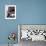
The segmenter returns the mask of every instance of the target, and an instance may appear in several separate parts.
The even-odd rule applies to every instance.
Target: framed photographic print
[[[37,41],[46,41],[46,25],[42,24],[19,24],[18,27],[18,42],[20,42],[24,40],[25,40],[28,41],[26,40]]]
[[[16,19],[16,5],[5,5],[5,19]]]

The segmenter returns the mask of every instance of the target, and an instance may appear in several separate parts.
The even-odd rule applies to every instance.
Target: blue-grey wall
[[[0,0],[0,43],[8,43],[8,39],[7,39],[9,32],[16,32],[17,35],[18,30],[17,29],[17,25],[20,24],[46,24],[46,0]],[[16,4],[16,20],[5,20],[5,5],[8,4]],[[17,43],[17,40],[16,41]]]

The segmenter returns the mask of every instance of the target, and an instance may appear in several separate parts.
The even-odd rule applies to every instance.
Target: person
[[[14,15],[15,13],[15,8],[13,7],[8,7],[7,16],[8,17],[12,18],[16,16]]]

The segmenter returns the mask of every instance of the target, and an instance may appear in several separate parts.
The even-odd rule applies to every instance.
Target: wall
[[[17,27],[18,24],[46,24],[46,0],[0,0],[0,44],[3,44],[1,43],[6,44],[8,43],[8,41],[7,37],[9,33],[9,32],[13,31],[11,32],[18,32]],[[5,9],[5,4],[16,4],[16,20],[5,20],[5,16],[4,18],[5,15],[5,11],[4,13]],[[16,42],[17,44],[17,41]]]

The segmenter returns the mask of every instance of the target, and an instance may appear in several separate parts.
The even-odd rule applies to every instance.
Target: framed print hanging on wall
[[[5,19],[16,19],[16,5],[5,5]]]

